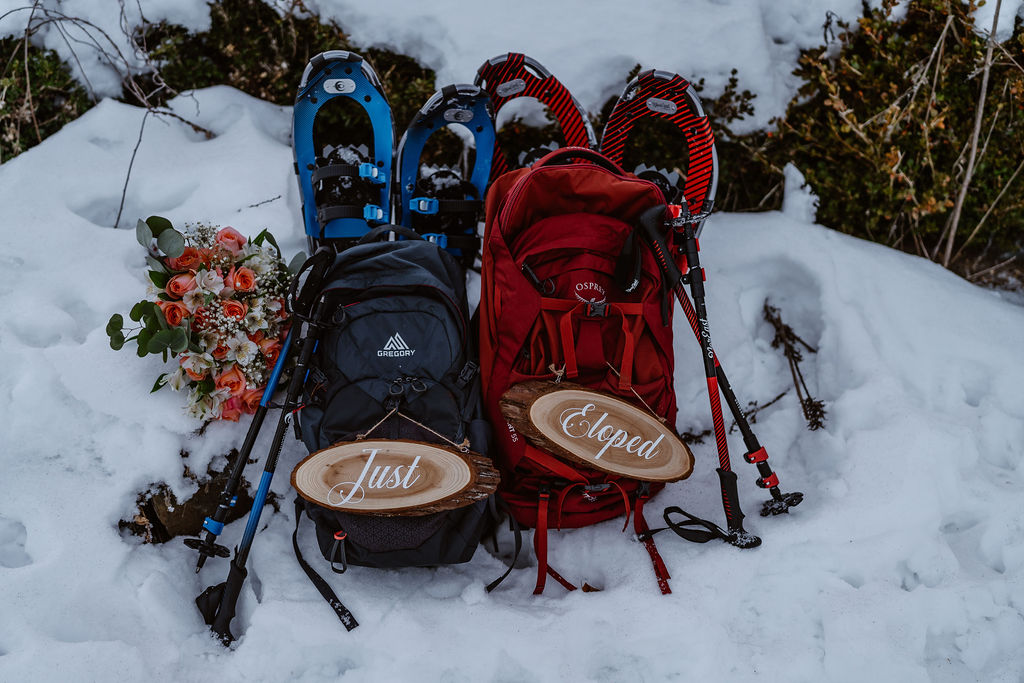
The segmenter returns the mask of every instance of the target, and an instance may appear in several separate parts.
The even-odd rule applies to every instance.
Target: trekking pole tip
[[[769,516],[774,516],[790,512],[790,508],[794,507],[803,501],[803,492],[791,492],[793,493],[780,494],[765,502],[762,507],[760,514],[764,517]]]

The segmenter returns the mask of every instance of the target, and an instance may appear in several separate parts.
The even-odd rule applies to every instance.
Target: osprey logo
[[[398,332],[390,337],[382,349],[377,352],[379,357],[404,357],[413,355],[416,351],[410,348]]]

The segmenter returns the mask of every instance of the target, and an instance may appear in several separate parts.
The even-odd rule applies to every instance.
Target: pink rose
[[[248,414],[254,413],[258,408],[265,390],[265,386],[254,389],[248,389],[242,394],[241,399],[243,406],[243,410]]]
[[[170,278],[165,288],[166,293],[174,298],[179,299],[183,297],[185,293],[195,288],[196,284],[194,276],[190,273],[183,273]]]
[[[227,389],[232,397],[238,397],[246,390],[246,380],[244,375],[237,365],[232,364],[229,369],[218,375],[215,379],[215,386],[219,389]]]
[[[222,409],[220,419],[230,421],[237,422],[242,414],[244,405],[242,399],[238,397],[231,397],[222,404]]]
[[[223,247],[233,255],[237,256],[242,250],[248,239],[242,235],[230,226],[228,226],[217,232],[215,236],[215,242]]]

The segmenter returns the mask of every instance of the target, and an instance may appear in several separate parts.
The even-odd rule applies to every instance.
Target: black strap
[[[296,497],[295,506],[296,525],[293,534],[293,546],[296,557],[301,567],[322,596],[332,608],[347,631],[351,631],[358,626],[358,622],[348,609],[338,598],[330,586],[302,557],[297,538],[299,527],[303,514],[304,505],[301,498]],[[332,561],[332,569],[340,574],[334,567]]]
[[[480,239],[477,235],[457,234],[455,235],[445,234],[447,248],[451,248],[468,249],[474,251],[479,248],[480,243]]]
[[[387,239],[390,233],[394,233],[407,239],[418,240],[424,239],[420,234],[409,228],[400,225],[384,224],[376,227],[370,230],[359,239],[358,244],[364,244],[379,241],[383,238]]]
[[[671,506],[664,509],[663,517],[668,527],[653,529],[641,535],[641,540],[651,537],[658,532],[670,529],[683,539],[697,543],[705,543],[714,539],[718,539],[729,542],[731,536],[712,522],[694,516],[675,506]],[[670,514],[680,514],[687,518],[683,521],[675,522],[670,518]]]
[[[480,200],[474,199],[465,199],[461,200],[447,199],[438,199],[438,213],[466,213],[470,212],[475,213],[479,211],[483,204]]]
[[[362,206],[354,205],[335,206],[321,207],[317,209],[317,218],[322,228],[332,220],[352,218],[364,219],[364,210]]]
[[[314,184],[326,179],[342,177],[348,177],[359,178],[359,166],[350,164],[330,164],[325,166],[318,167],[311,173],[311,180]]]
[[[491,592],[506,579],[515,567],[522,548],[522,532],[521,528],[509,509],[502,499],[497,496],[492,497],[500,509],[508,514],[510,525],[514,534],[514,552],[512,561],[504,573],[499,577],[486,586],[486,592]]]

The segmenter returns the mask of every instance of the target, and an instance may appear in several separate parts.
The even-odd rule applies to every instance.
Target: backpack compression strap
[[[339,599],[331,587],[304,559],[299,548],[297,536],[304,509],[302,499],[297,496],[295,502],[296,523],[292,538],[295,555],[301,567],[321,595],[334,611],[345,628],[350,631],[357,627],[358,623],[352,614]],[[335,548],[339,548],[339,543],[335,542]],[[342,573],[341,571],[333,570],[337,573]],[[344,541],[339,539],[340,544]]]

